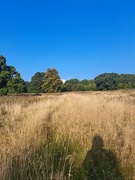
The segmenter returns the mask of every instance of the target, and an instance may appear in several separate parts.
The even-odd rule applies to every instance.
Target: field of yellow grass
[[[135,90],[130,91],[120,91],[73,93],[49,94],[45,94],[39,97],[25,97],[10,96],[0,97],[0,180],[49,180],[51,179],[56,180],[72,179],[77,180],[98,179],[111,180],[116,179],[135,180]]]

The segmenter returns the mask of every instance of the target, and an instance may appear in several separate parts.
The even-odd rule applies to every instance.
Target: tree
[[[0,58],[0,95],[4,95],[7,94],[7,90],[6,86],[8,79],[8,72],[6,70],[7,66],[6,65],[6,58],[5,57],[1,55]]]
[[[25,81],[26,92],[29,93],[31,92],[31,82],[27,81]]]
[[[32,77],[30,85],[30,91],[34,93],[41,93],[42,91],[42,87],[43,83],[44,73],[42,72],[36,72],[38,73],[34,73],[36,74]]]
[[[5,57],[1,55],[0,58],[0,95],[6,95],[8,91],[7,87],[7,83],[9,79],[10,75],[10,74],[8,70],[9,69],[6,64],[6,58]]]
[[[0,73],[3,69],[4,71],[6,67],[6,58],[4,56],[0,55]]]
[[[58,74],[58,71],[56,69],[52,68],[52,69],[50,68],[48,69],[47,70],[44,75],[42,88],[43,92],[48,93],[59,92],[63,89],[62,88],[63,83]]]
[[[96,89],[96,85],[94,81],[95,80],[89,80],[85,79],[79,82],[84,86],[84,90],[87,91],[95,90]]]
[[[82,84],[77,84],[76,91],[85,91],[86,90],[84,85]]]
[[[80,82],[79,80],[74,78],[74,79],[67,80],[64,85],[64,90],[67,91],[76,91],[77,89],[77,87]]]
[[[119,80],[119,75],[115,73],[105,73],[103,74],[102,74],[98,76],[95,78],[95,83],[98,91],[99,90],[113,90],[117,89],[117,85]]]
[[[119,79],[117,87],[119,89],[128,89],[135,88],[135,75],[133,74],[120,74],[119,77]]]
[[[94,81],[93,80],[89,80],[83,79],[85,80],[80,81],[77,79],[69,79],[71,80],[67,80],[64,85],[63,91],[70,91],[68,92],[75,91],[86,91],[95,90],[95,88],[96,86]]]
[[[13,75],[12,73],[12,76],[7,83],[8,94],[9,93],[21,93],[26,92],[26,88],[24,80],[23,81],[19,73],[15,71]]]
[[[16,93],[25,92],[26,88],[25,89],[25,84],[20,75],[13,66],[7,66],[6,63],[6,59],[5,57],[1,55],[0,58],[0,95],[6,95],[8,93]]]

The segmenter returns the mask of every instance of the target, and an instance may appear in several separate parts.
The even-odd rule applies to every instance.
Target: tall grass
[[[0,97],[0,175],[0,179],[4,180],[13,179],[23,180],[32,179],[57,179],[61,180],[66,179],[95,179],[91,173],[89,177],[87,171],[83,166],[84,161],[91,157],[87,157],[93,146],[93,138],[97,135],[103,139],[104,146],[103,155],[107,152],[111,152],[115,155],[117,166],[122,175],[121,178],[114,175],[108,167],[106,171],[103,168],[103,163],[101,163],[101,171],[98,176],[94,176],[101,179],[124,179],[128,180],[135,179],[135,131],[135,91],[116,91],[114,92],[101,92],[79,93],[73,93],[54,95],[49,95],[38,97]],[[93,160],[89,161],[87,166],[91,167]]]

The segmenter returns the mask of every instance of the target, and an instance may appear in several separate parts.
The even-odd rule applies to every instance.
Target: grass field
[[[135,180],[135,90],[129,91],[117,91],[76,93],[46,94],[39,97],[26,97],[10,96],[0,97],[0,179],[3,180],[51,180],[60,180],[69,179],[80,180],[95,179],[112,180],[116,179]]]

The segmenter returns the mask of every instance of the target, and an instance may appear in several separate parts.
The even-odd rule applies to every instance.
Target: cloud
[[[65,83],[67,81],[64,79],[62,79],[62,82]]]

